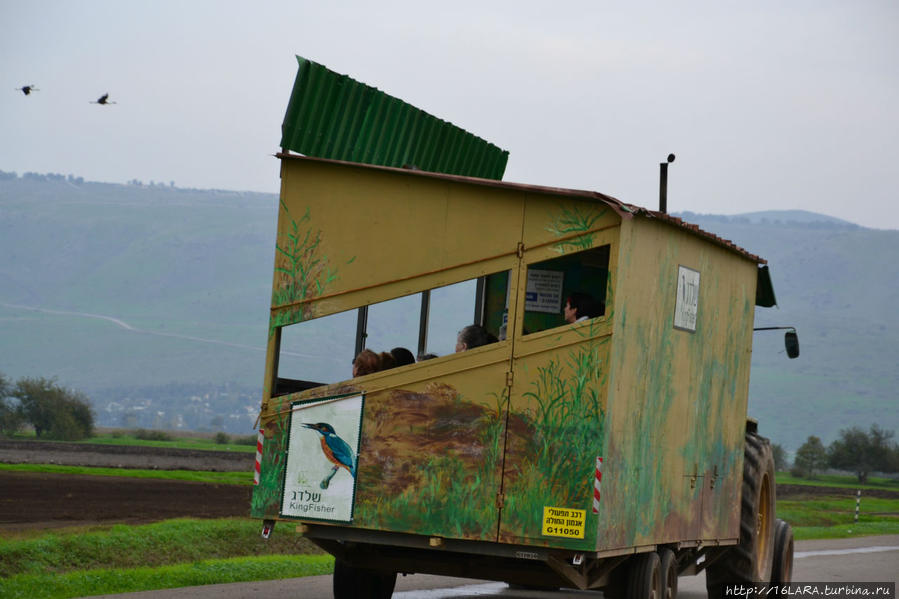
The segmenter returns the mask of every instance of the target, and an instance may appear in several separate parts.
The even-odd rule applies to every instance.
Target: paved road
[[[843,583],[867,581],[872,582],[896,581],[899,574],[899,534],[851,539],[806,541],[797,542],[794,557],[794,581]],[[282,599],[288,598],[317,599],[331,599],[331,576],[318,576],[275,581],[229,584],[102,596],[108,599]],[[554,593],[512,590],[502,583],[421,575],[398,577],[394,599],[482,599],[486,598],[511,599],[603,599],[600,592],[559,591]],[[704,574],[697,576],[680,578],[679,599],[706,599]]]

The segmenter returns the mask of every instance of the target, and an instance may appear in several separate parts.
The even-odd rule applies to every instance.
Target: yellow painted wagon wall
[[[297,322],[510,268],[515,259],[522,218],[521,193],[408,174],[398,170],[375,169],[348,164],[286,158],[282,160],[282,185],[272,299],[273,326]]]
[[[735,539],[738,535],[739,497],[749,374],[757,264],[661,221],[639,217],[624,221],[621,228],[608,405],[609,431],[604,462],[598,541],[598,549],[612,549],[686,540]],[[679,265],[701,272],[696,332],[689,332],[673,328]]]

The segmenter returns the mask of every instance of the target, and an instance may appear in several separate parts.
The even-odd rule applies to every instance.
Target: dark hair
[[[381,369],[381,366],[379,357],[374,351],[367,349],[363,349],[356,357],[353,362],[355,369],[355,376],[361,376],[375,372]]]
[[[567,302],[569,306],[575,310],[577,319],[585,316],[594,317],[598,315],[596,303],[592,296],[586,293],[580,292],[574,292],[568,297]]]
[[[391,350],[390,353],[393,357],[397,366],[402,366],[415,363],[415,358],[411,351],[403,347],[396,347]]]
[[[421,355],[418,358],[419,363],[421,361],[433,359],[434,359],[440,356],[433,353],[428,353]]]
[[[380,370],[385,370],[393,368],[397,366],[396,360],[390,352],[380,352],[378,356],[380,364]]]
[[[465,327],[458,333],[458,340],[465,344],[467,349],[471,349],[485,345],[490,342],[490,337],[484,327],[473,324]]]

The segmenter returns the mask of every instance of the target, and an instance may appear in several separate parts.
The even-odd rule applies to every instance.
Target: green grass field
[[[254,437],[227,435],[228,443],[220,443],[216,441],[214,434],[204,433],[180,433],[175,434],[158,431],[144,431],[148,437],[167,437],[167,439],[157,439],[139,438],[140,432],[128,429],[119,430],[113,429],[103,429],[91,437],[77,442],[91,444],[158,447],[180,449],[245,452],[251,453],[256,451],[256,441]],[[12,440],[37,440],[33,432],[16,434]]]
[[[45,598],[63,598],[228,582],[261,580],[331,573],[334,560],[297,534],[292,526],[279,526],[269,540],[261,539],[259,522],[247,519],[196,520],[179,519],[138,526],[119,525],[64,529],[38,534],[28,533],[0,540],[0,597]]]
[[[825,486],[856,490],[876,489],[899,492],[899,480],[893,479],[874,477],[869,477],[867,483],[863,484],[858,483],[857,478],[843,475],[831,475],[825,474],[817,475],[813,478],[797,478],[785,472],[781,472],[776,474],[776,484],[783,484],[801,485],[812,486]]]
[[[834,488],[833,496],[818,492],[778,499],[776,516],[790,523],[794,531],[794,538],[798,540],[829,538],[841,538],[885,534],[899,534],[899,498],[879,498],[866,493],[874,490],[899,491],[899,481],[888,479],[871,477],[866,485],[860,485],[854,477],[834,475],[821,475],[812,479],[801,479],[779,472],[776,478],[777,484],[785,484]],[[861,489],[859,519],[855,522],[856,492]]]
[[[221,472],[203,471],[169,470],[125,469],[121,468],[74,466],[38,464],[10,464],[0,463],[0,470],[18,472],[41,472],[57,474],[72,474],[106,476],[145,478],[188,481],[218,484],[252,485],[253,481],[253,472]]]

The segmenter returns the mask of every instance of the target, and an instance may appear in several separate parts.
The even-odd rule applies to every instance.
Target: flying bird
[[[313,424],[303,423],[303,427],[314,430],[321,435],[320,440],[322,451],[326,459],[333,464],[331,470],[320,483],[321,489],[327,489],[331,480],[341,467],[345,469],[355,478],[356,465],[352,450],[348,443],[339,437],[332,426],[327,423],[319,423]]]
[[[90,103],[100,104],[101,105],[116,104],[116,102],[108,100],[109,96],[109,93],[106,93],[103,95],[95,101],[91,101]]]
[[[19,91],[22,91],[25,96],[30,95],[32,91],[38,91],[40,90],[34,86],[36,85],[32,84],[30,85],[26,85],[20,88],[15,88]]]

